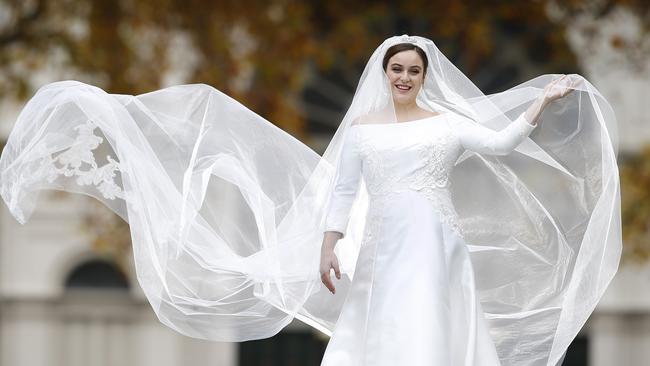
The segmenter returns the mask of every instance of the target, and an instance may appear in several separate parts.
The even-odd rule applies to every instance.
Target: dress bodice
[[[456,232],[460,232],[457,222],[457,216],[452,203],[449,188],[449,177],[455,162],[462,151],[461,143],[446,120],[446,116],[439,115],[434,117],[408,122],[385,124],[355,125],[352,132],[358,144],[358,152],[361,163],[361,170],[370,201],[370,209],[379,210],[383,209],[377,200],[384,199],[389,195],[412,191],[422,193],[440,213],[440,218]]]
[[[453,113],[445,113],[422,119],[408,122],[377,124],[357,124],[350,127],[346,135],[326,221],[325,231],[337,231],[345,234],[351,206],[355,197],[362,177],[371,200],[411,191],[422,193],[441,213],[441,219],[457,230],[456,215],[452,204],[449,186],[449,178],[455,163],[465,149],[479,153],[494,155],[505,155],[511,152],[531,133],[535,126],[526,121],[523,113],[513,122],[500,131],[495,131],[476,123],[469,119]]]
[[[358,143],[358,151],[361,162],[361,170],[369,195],[382,195],[406,189],[420,190],[426,187],[434,189],[444,189],[448,187],[449,181],[449,174],[461,151],[461,145],[445,119],[440,116],[408,122],[385,124],[355,125],[351,133],[359,135],[354,137]]]

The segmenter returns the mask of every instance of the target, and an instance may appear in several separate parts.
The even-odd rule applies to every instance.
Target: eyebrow
[[[401,67],[404,66],[398,63],[393,63],[389,66],[393,67],[391,66],[399,66]],[[413,65],[415,66],[411,66],[411,68],[416,68],[420,69],[422,68],[418,65]]]

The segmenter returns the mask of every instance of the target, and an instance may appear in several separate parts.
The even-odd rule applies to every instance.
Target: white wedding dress
[[[419,366],[442,365],[500,365],[479,300],[475,286],[472,262],[452,205],[449,177],[456,161],[465,149],[483,154],[504,155],[514,150],[535,129],[522,116],[499,132],[482,127],[454,113],[444,113],[429,118],[398,123],[352,125],[344,144],[339,173],[328,213],[326,230],[345,233],[350,209],[362,176],[369,196],[367,220],[352,283],[322,361],[322,366],[400,365]]]

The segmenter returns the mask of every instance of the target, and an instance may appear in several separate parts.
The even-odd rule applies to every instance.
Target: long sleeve
[[[510,153],[529,136],[536,126],[531,124],[527,121],[522,113],[515,121],[499,131],[495,131],[469,120],[462,120],[457,126],[457,130],[458,136],[462,145],[465,149],[479,153],[493,155],[506,155]]]
[[[325,231],[333,231],[340,232],[344,237],[350,216],[350,211],[358,190],[361,173],[361,160],[359,156],[358,132],[352,129],[347,132],[342,150],[337,172],[334,188],[331,195],[329,208],[326,216]]]

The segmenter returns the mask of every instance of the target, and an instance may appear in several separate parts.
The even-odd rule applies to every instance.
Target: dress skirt
[[[402,365],[420,366],[443,365],[500,365],[494,344],[490,337],[475,288],[474,275],[467,247],[462,237],[442,220],[438,209],[420,192],[410,190],[396,194],[370,198],[368,214],[364,235],[351,286],[322,361],[321,366]]]

